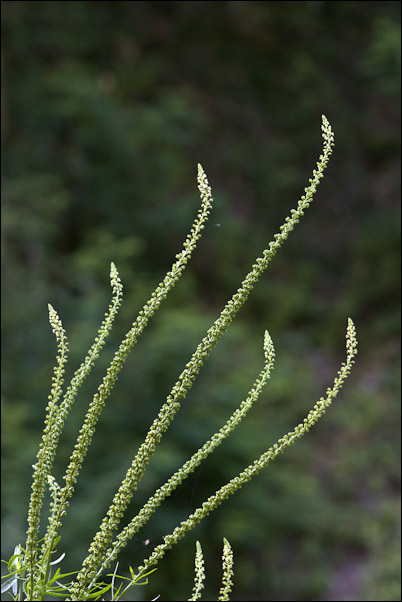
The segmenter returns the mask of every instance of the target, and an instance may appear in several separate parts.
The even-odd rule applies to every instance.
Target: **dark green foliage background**
[[[199,203],[196,185],[196,163],[203,165],[214,191],[215,208],[190,266],[130,355],[101,419],[62,533],[67,552],[66,569],[76,569],[139,443],[200,338],[300,197],[321,149],[320,120],[324,112],[335,130],[336,150],[312,206],[254,290],[248,302],[209,359],[151,464],[129,514],[223,423],[243,398],[263,364],[262,345],[264,328],[271,332],[277,355],[276,366],[266,391],[238,431],[205,463],[196,477],[164,506],[123,555],[121,569],[138,564],[148,550],[142,542],[149,537],[152,546],[209,495],[300,421],[329,385],[343,358],[347,316],[354,318],[359,338],[358,363],[334,407],[312,432],[193,531],[165,557],[147,590],[139,589],[129,599],[185,600],[192,590],[195,538],[201,541],[206,558],[207,590],[204,599],[217,599],[223,535],[233,546],[236,564],[233,600],[399,600],[399,414],[400,400],[399,339],[400,225],[399,200],[400,2],[242,2],[3,2],[3,458],[3,557],[9,556],[16,542],[23,542],[31,473],[42,425],[56,347],[47,319],[47,303],[52,302],[62,319],[71,343],[70,377],[92,341],[110,298],[108,271],[113,259],[125,285],[125,300],[109,344],[75,405],[62,440],[54,476],[60,479],[87,405],[119,341],[181,247]]]

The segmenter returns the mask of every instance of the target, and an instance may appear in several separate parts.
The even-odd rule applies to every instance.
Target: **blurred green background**
[[[87,406],[118,344],[179,250],[199,205],[196,177],[196,162],[203,164],[214,193],[215,207],[190,265],[131,353],[100,421],[62,532],[69,571],[77,568],[116,489],[149,426],[198,342],[297,202],[321,151],[321,113],[327,116],[335,132],[335,151],[312,206],[270,265],[224,338],[212,353],[150,465],[126,520],[227,418],[245,396],[263,363],[263,331],[269,329],[278,355],[271,381],[244,423],[202,466],[198,473],[166,503],[122,555],[120,570],[137,565],[149,551],[143,540],[156,544],[199,504],[299,422],[329,386],[343,358],[347,316],[354,318],[359,338],[359,356],[352,374],[328,415],[307,435],[167,553],[147,588],[137,588],[128,599],[186,600],[192,591],[195,539],[201,541],[206,559],[207,589],[203,599],[216,599],[221,576],[220,561],[223,535],[232,543],[235,559],[235,585],[231,600],[400,600],[400,352],[400,204],[400,2],[229,2],[3,2],[2,88],[3,154],[3,559],[24,539],[32,467],[42,427],[56,347],[47,319],[48,301],[58,310],[70,339],[71,355],[67,376],[71,376],[90,345],[110,299],[109,266],[113,259],[125,286],[125,298],[110,341],[76,403],[62,439],[54,475],[60,479]]]

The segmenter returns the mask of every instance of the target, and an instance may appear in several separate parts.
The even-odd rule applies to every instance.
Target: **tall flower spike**
[[[138,315],[116,352],[109,366],[101,384],[91,403],[80,431],[64,478],[65,486],[61,493],[61,504],[65,509],[69,499],[73,493],[75,484],[80,470],[93,436],[99,416],[124,364],[125,360],[152,316],[159,308],[162,302],[181,276],[202,233],[205,223],[208,218],[213,201],[210,188],[205,174],[199,164],[198,169],[198,179],[201,198],[201,206],[193,223],[190,231],[183,245],[183,250],[175,256],[177,260],[173,265],[163,280],[157,287]]]
[[[58,348],[51,389],[46,410],[45,426],[37,456],[37,462],[33,465],[34,471],[32,489],[28,513],[28,523],[26,547],[26,561],[30,577],[30,591],[33,591],[34,570],[37,554],[37,545],[41,511],[43,503],[43,499],[58,441],[55,435],[54,426],[58,412],[58,402],[62,393],[63,377],[68,354],[68,344],[64,328],[60,319],[53,307],[48,304],[49,320],[52,330],[56,337]]]
[[[150,319],[182,274],[199,238],[210,211],[212,200],[209,188],[201,170],[201,180],[204,185],[202,195],[202,204],[191,230],[184,243],[182,252],[176,255],[177,260],[168,273],[152,294],[148,302],[146,303],[116,352],[101,384],[91,403],[84,422],[79,434],[65,477],[66,484],[65,489],[66,499],[72,495],[77,476],[91,441],[99,415],[117,379],[119,373],[130,351]]]
[[[234,575],[233,566],[233,552],[231,548],[230,544],[226,538],[223,539],[224,545],[223,549],[222,562],[223,570],[222,585],[219,594],[218,600],[224,602],[229,602],[229,595],[232,589],[233,583],[232,579]]]
[[[204,586],[205,575],[203,553],[202,555],[202,550],[199,540],[196,543],[195,568],[195,581],[193,591],[191,598],[189,598],[189,602],[193,602],[200,599],[202,590]]]
[[[347,359],[341,366],[332,388],[328,388],[326,392],[327,398],[321,397],[303,421],[290,432],[285,435],[237,476],[219,489],[215,494],[211,496],[170,534],[165,536],[163,543],[155,547],[151,555],[147,558],[139,569],[140,575],[154,565],[164,556],[165,552],[175,544],[189,531],[204,518],[214,510],[226,499],[239,489],[254,476],[256,475],[298,438],[302,437],[325,413],[338,393],[349,374],[357,353],[357,343],[355,327],[350,317],[348,323],[346,339]]]
[[[324,115],[322,123],[324,146],[309,184],[299,201],[296,209],[291,210],[291,217],[286,218],[284,223],[261,257],[257,259],[237,291],[228,302],[217,319],[207,332],[183,371],[153,423],[137,453],[103,520],[101,525],[90,546],[88,555],[72,589],[74,599],[79,600],[89,583],[96,577],[97,569],[103,558],[120,520],[128,506],[148,463],[164,433],[180,407],[180,400],[186,396],[208,355],[226,331],[234,317],[245,302],[259,278],[312,201],[317,188],[329,160],[334,142],[331,127]],[[198,164],[198,180],[201,196],[212,194],[202,167]]]

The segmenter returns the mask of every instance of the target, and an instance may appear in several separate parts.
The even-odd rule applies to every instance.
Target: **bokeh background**
[[[109,265],[114,260],[125,286],[125,298],[110,341],[76,403],[65,429],[54,474],[60,480],[84,414],[117,345],[180,249],[199,204],[196,177],[196,162],[202,163],[213,188],[215,207],[188,269],[133,349],[100,421],[62,534],[67,554],[65,569],[76,570],[141,440],[199,340],[297,202],[321,151],[321,113],[327,115],[337,137],[334,154],[312,206],[266,271],[224,338],[213,351],[154,458],[126,518],[225,421],[244,397],[263,364],[262,344],[264,328],[271,332],[277,355],[275,371],[261,398],[237,431],[161,509],[121,556],[120,572],[138,564],[156,544],[200,503],[299,422],[328,387],[345,355],[344,340],[348,315],[355,319],[360,351],[354,370],[330,412],[313,430],[167,553],[147,588],[135,588],[129,599],[187,600],[192,589],[195,540],[202,542],[208,580],[204,600],[216,599],[221,576],[220,559],[223,535],[232,543],[235,557],[235,585],[231,600],[400,600],[400,257],[400,2],[254,2],[171,2],[3,2],[2,82],[3,160],[3,557],[9,557],[16,543],[23,542],[33,463],[41,432],[56,347],[47,319],[48,301],[58,310],[70,339],[70,377],[90,345],[110,299]]]

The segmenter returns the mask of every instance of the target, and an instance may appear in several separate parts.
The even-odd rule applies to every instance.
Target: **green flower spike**
[[[224,544],[222,560],[223,564],[223,570],[222,585],[219,594],[218,600],[224,602],[229,601],[229,595],[232,589],[233,583],[232,579],[234,575],[233,568],[233,552],[229,543],[226,538],[223,538]]]
[[[37,462],[33,466],[34,471],[31,496],[28,513],[28,525],[26,547],[26,564],[31,575],[30,586],[33,592],[34,570],[37,553],[37,544],[41,510],[45,491],[58,442],[56,431],[54,427],[58,411],[58,402],[62,392],[63,378],[68,352],[68,344],[64,328],[60,319],[53,307],[49,303],[49,321],[58,344],[58,350],[51,391],[48,397],[48,403],[46,410],[45,426],[37,456]]]
[[[189,602],[193,602],[200,599],[202,590],[204,586],[205,575],[203,554],[202,553],[202,549],[199,541],[196,541],[195,569],[195,581],[193,591],[191,598],[189,598]]]

